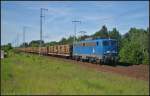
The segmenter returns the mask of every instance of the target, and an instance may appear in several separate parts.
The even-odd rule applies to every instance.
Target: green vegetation
[[[83,67],[72,62],[65,61],[58,58],[50,57],[46,57],[30,54],[17,53],[11,52],[7,58],[1,60],[1,94],[27,94],[25,95],[32,94],[107,94],[105,95],[112,94],[129,94],[140,95],[149,94],[149,89],[148,82],[142,80],[138,80],[124,76],[119,75],[110,73],[99,72],[93,69]]]
[[[94,32],[96,33],[92,36],[96,37],[107,38],[108,38],[109,34],[108,33],[107,27],[105,25],[103,26],[102,27],[98,32]]]
[[[7,52],[12,49],[13,49],[11,43],[9,43],[6,45],[1,46],[1,50],[5,50],[3,51]]]
[[[125,35],[122,39],[121,44],[122,44],[121,49],[119,54],[120,56],[120,61],[129,63],[138,64],[149,64],[149,56],[148,54],[150,53],[148,43],[149,45],[148,41],[149,43],[148,39],[149,41],[149,34],[148,30],[140,29],[132,28],[128,31],[130,32],[126,34]]]

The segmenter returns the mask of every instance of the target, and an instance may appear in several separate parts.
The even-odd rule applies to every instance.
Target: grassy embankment
[[[149,91],[148,82],[131,78],[110,73],[97,72],[96,70],[92,69],[85,68],[70,62],[62,61],[61,59],[40,57],[37,55],[25,54],[21,53],[19,54],[11,53],[8,58],[1,60],[1,94],[138,94],[136,95],[143,94],[149,94],[148,89]]]

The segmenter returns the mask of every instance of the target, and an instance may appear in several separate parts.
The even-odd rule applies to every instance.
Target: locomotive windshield
[[[109,41],[103,41],[103,46],[108,46],[109,45]]]
[[[118,45],[117,44],[117,42],[115,41],[111,41],[111,45],[114,46]]]
[[[113,40],[108,40],[110,41],[103,41],[103,46],[116,46],[117,44],[117,42]]]

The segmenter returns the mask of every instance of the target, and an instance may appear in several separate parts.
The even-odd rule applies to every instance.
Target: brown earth
[[[109,72],[122,75],[127,76],[138,79],[149,81],[149,66],[147,65],[138,65],[124,66],[119,65],[117,66],[102,65],[91,64],[91,63],[80,62],[80,64],[86,67],[93,68],[99,71],[108,72]]]

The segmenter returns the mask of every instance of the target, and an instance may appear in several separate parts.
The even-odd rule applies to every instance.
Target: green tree
[[[21,44],[20,47],[28,47],[29,46],[27,42],[25,42]]]
[[[111,31],[109,31],[109,37],[113,39],[117,39],[117,40],[121,39],[121,36],[119,32],[116,28],[112,28],[114,29]]]
[[[14,48],[12,47],[11,43],[7,43],[9,44],[3,45],[2,44],[1,49],[5,51],[6,52],[7,52],[12,49]]]
[[[102,28],[93,35],[95,39],[96,38],[98,37],[103,38],[108,38],[108,31],[106,26],[104,25],[103,24]]]
[[[59,44],[67,44],[68,43],[66,38],[63,37],[59,42]]]
[[[45,43],[45,46],[49,46],[58,45],[58,42],[54,41],[50,41],[52,42]]]
[[[42,40],[34,40],[30,42],[29,45],[31,47],[39,47],[40,43],[40,41],[42,42],[42,46],[44,46],[45,45],[43,40],[41,41]]]
[[[67,40],[68,45],[69,44],[73,44],[74,40],[74,36],[69,36]],[[76,37],[76,39],[77,39],[77,38]]]
[[[148,49],[149,51],[148,44],[148,33],[150,33],[146,31],[148,30],[141,29],[131,28],[128,33],[124,35],[122,40],[121,41],[122,45],[121,49],[119,53],[120,59],[121,62],[125,62],[130,63],[139,64],[143,63],[144,64],[148,64],[149,60],[148,59]]]

